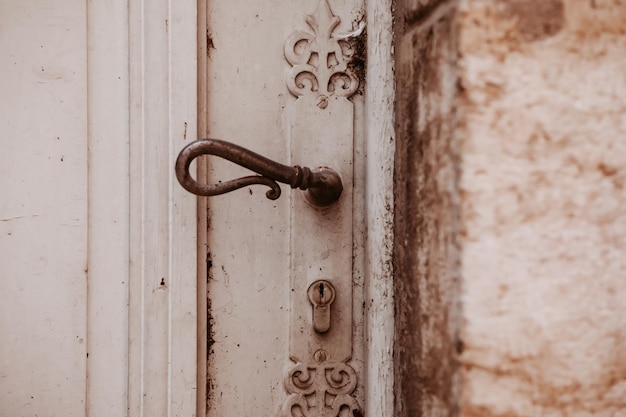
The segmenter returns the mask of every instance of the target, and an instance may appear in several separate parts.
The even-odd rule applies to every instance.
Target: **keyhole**
[[[313,308],[313,326],[316,332],[321,333],[325,333],[330,329],[331,323],[331,305],[335,299],[335,290],[330,282],[324,280],[320,280],[312,283],[308,290],[308,296]]]

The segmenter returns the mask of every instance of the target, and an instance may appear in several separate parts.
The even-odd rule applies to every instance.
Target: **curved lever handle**
[[[343,187],[339,174],[330,168],[326,167],[320,167],[313,170],[306,167],[295,166],[291,167],[275,162],[265,157],[232,143],[215,139],[201,139],[191,143],[183,148],[177,157],[175,169],[178,181],[189,192],[203,196],[213,196],[223,194],[253,184],[261,184],[270,187],[266,194],[267,198],[274,200],[281,196],[281,191],[277,182],[288,184],[293,188],[308,190],[308,199],[313,203],[319,206],[325,206],[337,201],[341,194]],[[255,176],[248,176],[216,184],[203,184],[198,182],[190,176],[189,167],[192,161],[202,155],[213,155],[221,157],[260,174]]]

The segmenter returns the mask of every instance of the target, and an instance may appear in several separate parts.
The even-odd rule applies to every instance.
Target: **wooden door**
[[[305,2],[289,0],[251,3],[237,0],[226,2],[208,1],[201,10],[200,71],[200,136],[230,141],[286,165],[328,166],[341,173],[345,190],[336,205],[321,210],[306,203],[302,191],[282,187],[282,196],[275,201],[265,198],[266,187],[252,186],[220,196],[201,198],[201,214],[207,211],[206,223],[200,226],[200,257],[206,261],[207,326],[206,409],[207,416],[271,415],[357,415],[362,411],[372,415],[393,415],[391,364],[393,324],[390,259],[391,178],[393,145],[390,6],[379,2],[315,0]],[[331,328],[326,334],[312,330],[312,306],[307,297],[307,288],[319,280],[332,283],[338,294],[331,311]],[[208,157],[200,171],[200,181],[216,183],[247,175],[251,172],[215,157]],[[367,44],[366,28],[369,12],[378,17],[368,29],[376,44]]]
[[[195,3],[123,0],[112,1],[30,0],[0,3],[0,90],[1,94],[0,161],[0,416],[192,416],[196,411],[196,316],[196,200],[176,186],[172,166],[178,148],[196,136],[196,94],[197,11]]]
[[[284,382],[284,374],[294,374],[292,313],[300,306],[307,321],[310,305],[291,298],[295,272],[332,257],[332,251],[318,250],[324,230],[297,228],[311,213],[296,193],[284,188],[281,199],[271,202],[257,186],[215,199],[196,199],[176,183],[173,170],[177,151],[197,137],[211,136],[233,141],[283,163],[332,164],[347,179],[343,220],[349,219],[349,244],[341,243],[340,274],[327,265],[319,279],[347,278],[350,289],[350,356],[345,362],[357,375],[355,387],[346,394],[358,409],[372,415],[393,416],[391,361],[393,332],[390,257],[391,164],[393,147],[390,3],[334,1],[207,2],[30,0],[0,3],[2,121],[0,145],[0,307],[0,414],[62,416],[177,416],[277,414],[294,394]],[[313,30],[306,17],[320,10],[341,20],[331,33],[357,40],[368,51],[367,72],[358,74],[359,89],[342,98],[345,111],[325,127],[313,115],[297,115],[298,100],[288,85],[289,73],[298,62],[285,58],[285,44],[299,33]],[[201,173],[209,180],[240,175],[238,168],[210,159]],[[333,160],[333,147],[324,142],[338,129],[335,120],[341,120],[342,144],[351,148],[348,156]],[[324,152],[313,152],[294,138],[313,135],[318,128],[325,129],[324,140],[316,143]],[[307,233],[318,238],[312,259],[305,256]],[[362,22],[368,21],[369,42],[363,43]],[[325,100],[314,99],[313,108],[322,109]]]
[[[86,318],[88,246],[87,143],[84,139],[88,129],[84,111],[87,106],[86,43],[84,2],[32,2],[3,2],[0,6],[0,49],[3,55],[0,65],[1,114],[2,119],[0,161],[0,255],[0,333],[2,337],[0,359],[0,416],[43,415],[47,406],[55,404],[49,415],[81,416],[85,409],[87,336]]]

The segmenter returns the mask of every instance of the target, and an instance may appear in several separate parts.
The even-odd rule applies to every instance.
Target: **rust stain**
[[[602,162],[598,164],[598,170],[601,171],[604,176],[612,176],[618,173],[618,168],[613,166],[610,166]]]
[[[215,386],[212,380],[208,375],[208,369],[211,359],[212,352],[214,354],[213,346],[215,342],[214,335],[215,337],[215,331],[213,327],[214,319],[212,312],[212,301],[207,292],[206,300],[207,304],[206,316],[207,314],[207,330],[206,328],[207,340],[206,350],[207,368],[206,393],[206,412],[209,413],[210,405],[212,400],[215,396]],[[213,272],[212,270],[213,266],[212,253],[207,251],[206,260],[206,280],[208,284],[213,279]]]
[[[563,29],[564,25],[564,6],[562,0],[500,0],[503,5],[501,16],[505,18],[512,18],[517,20],[516,26],[522,39],[528,41],[535,41],[547,38],[555,35]]]
[[[212,48],[213,49],[216,49],[215,45],[213,41],[213,38],[207,29],[206,34],[206,46],[207,56],[210,57]]]
[[[347,68],[356,76],[359,81],[359,86],[358,93],[363,96],[364,90],[364,85],[366,78],[367,54],[367,27],[365,27],[361,33],[357,36],[349,38],[348,42],[351,52],[350,60],[347,65]],[[359,20],[364,20],[365,16],[359,18]]]

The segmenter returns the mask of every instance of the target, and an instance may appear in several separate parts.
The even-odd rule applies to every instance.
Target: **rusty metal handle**
[[[295,166],[291,167],[276,162],[230,142],[214,139],[201,139],[191,143],[183,148],[177,157],[175,169],[178,181],[186,190],[194,194],[204,196],[213,196],[223,194],[249,185],[260,184],[270,187],[266,194],[268,199],[274,200],[280,197],[281,193],[280,187],[277,182],[288,184],[295,189],[307,190],[309,201],[319,206],[326,206],[338,200],[341,194],[343,187],[339,174],[331,168],[321,167],[312,170],[306,167]],[[201,184],[192,177],[189,171],[191,162],[200,155],[214,155],[225,159],[256,172],[261,175],[248,176],[215,184]]]

